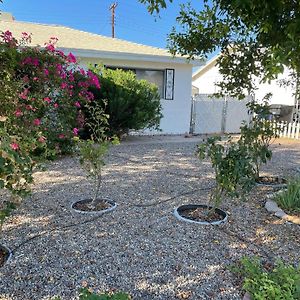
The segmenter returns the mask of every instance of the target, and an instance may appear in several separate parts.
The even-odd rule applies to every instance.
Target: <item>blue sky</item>
[[[51,24],[59,24],[82,30],[104,35],[111,36],[111,15],[109,9],[110,4],[115,0],[16,0],[4,0],[2,5],[0,2],[0,10],[13,13],[15,20]],[[187,1],[174,0],[174,4],[169,4],[167,10],[161,12],[160,18],[156,18],[148,13],[145,5],[138,2],[138,0],[118,0],[118,6],[116,10],[116,37],[127,40],[143,44],[164,48],[166,47],[166,38],[172,27],[176,23],[175,19],[179,10],[179,4]],[[192,5],[200,9],[202,1],[196,0],[192,0]]]

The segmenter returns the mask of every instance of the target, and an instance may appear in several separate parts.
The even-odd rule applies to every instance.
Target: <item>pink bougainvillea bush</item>
[[[57,155],[71,152],[74,139],[85,125],[82,109],[93,101],[93,95],[89,91],[89,87],[100,88],[99,81],[93,72],[84,70],[78,66],[75,56],[71,53],[67,54],[57,50],[55,46],[57,39],[53,37],[42,47],[30,47],[31,37],[29,33],[23,33],[20,40],[15,39],[10,31],[0,33],[0,190],[4,189],[10,192],[12,198],[2,197],[6,201],[0,201],[0,234],[3,222],[10,214],[20,199],[30,193],[30,184],[32,180],[32,172],[35,162],[41,158],[52,159]]]
[[[0,126],[4,127],[9,136],[13,137],[13,141],[33,156],[43,156],[47,158],[51,158],[58,154],[70,152],[72,144],[73,136],[78,134],[80,128],[84,126],[84,119],[80,109],[93,100],[93,94],[88,91],[90,86],[100,88],[98,79],[91,71],[87,72],[78,66],[75,56],[71,53],[67,54],[55,48],[57,40],[54,36],[42,47],[30,47],[31,37],[29,33],[23,33],[20,40],[15,39],[10,31],[0,33],[0,108],[0,117],[5,118],[6,122],[1,122]]]
[[[101,88],[98,79],[91,71],[87,72],[77,65],[75,56],[71,53],[65,54],[54,47],[58,39],[53,37],[42,47],[30,47],[31,37],[29,33],[23,33],[20,40],[15,39],[10,31],[0,33],[0,190],[4,189],[10,192],[12,198],[2,197],[6,201],[0,201],[0,234],[3,223],[18,203],[20,199],[30,193],[30,184],[32,180],[32,172],[35,161],[41,158],[51,159],[57,155],[71,151],[74,138],[84,126],[85,121],[81,110],[94,99],[88,89],[92,86],[97,89]]]

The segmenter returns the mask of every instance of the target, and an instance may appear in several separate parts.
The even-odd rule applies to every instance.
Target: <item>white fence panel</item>
[[[213,98],[209,98],[208,95],[200,95],[195,99],[194,106],[194,133],[199,134],[206,134],[217,133],[221,132],[222,123],[223,109],[224,104],[222,100]]]
[[[225,132],[228,133],[239,133],[240,131],[241,122],[246,121],[248,124],[250,120],[250,115],[249,115],[247,106],[246,105],[250,100],[251,102],[251,98],[250,97],[243,100],[239,100],[232,98],[228,98],[227,108],[225,116]]]
[[[291,122],[289,123],[285,122],[276,123],[280,129],[279,130],[279,136],[282,137],[294,139],[300,139],[300,122]]]
[[[241,124],[243,121],[250,122],[250,117],[246,105],[251,99],[251,97],[247,98],[244,100],[239,100],[232,98],[220,98],[210,97],[213,95],[205,94],[198,94],[193,98],[192,111],[192,116],[191,129],[192,133],[199,134],[224,133],[239,133]]]

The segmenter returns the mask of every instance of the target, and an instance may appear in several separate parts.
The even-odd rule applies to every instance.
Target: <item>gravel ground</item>
[[[76,213],[70,209],[71,202],[91,196],[91,186],[75,158],[67,157],[51,163],[46,172],[36,172],[32,197],[26,200],[5,225],[2,242],[14,251],[13,259],[0,270],[0,300],[45,300],[59,295],[65,300],[76,299],[77,289],[86,283],[95,290],[107,290],[116,289],[131,293],[134,299],[150,300],[159,299],[187,299],[191,300],[210,299],[241,299],[242,295],[236,279],[226,268],[242,256],[260,255],[264,258],[273,259],[280,257],[291,263],[299,263],[299,226],[286,223],[268,214],[263,207],[269,189],[258,187],[243,201],[224,199],[222,206],[229,214],[229,222],[221,226],[204,226],[179,222],[172,214],[175,207],[183,204],[207,202],[210,187],[214,184],[211,166],[208,161],[199,162],[194,153],[198,138],[141,138],[135,137],[111,149],[103,174],[104,180],[102,190],[103,197],[118,202],[118,207],[113,212],[96,217]],[[300,164],[300,141],[280,140],[271,146],[274,151],[273,160],[264,169],[263,174],[294,176]]]

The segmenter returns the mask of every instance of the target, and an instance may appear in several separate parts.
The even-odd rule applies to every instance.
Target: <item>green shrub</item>
[[[96,89],[92,87],[90,89],[94,96],[95,101],[98,105],[102,105],[103,100],[107,100],[107,106],[104,112],[110,116],[109,123],[109,134],[120,136],[129,132],[129,130],[152,129],[158,130],[160,121],[162,116],[161,112],[160,97],[157,87],[153,84],[148,83],[146,80],[138,80],[133,72],[129,71],[103,69],[101,73],[99,73],[99,79],[101,83],[101,89]],[[84,116],[88,119],[89,117],[88,113]]]
[[[296,268],[290,265],[285,265],[282,261],[278,261],[272,269],[263,267],[259,259],[257,258],[243,258],[240,263],[240,266],[232,268],[232,271],[244,277],[243,289],[249,293],[253,300],[296,300],[300,299],[300,267]]]
[[[131,296],[126,293],[120,292],[115,293],[111,292],[96,294],[90,291],[86,288],[81,288],[80,291],[79,300],[130,300],[132,299]],[[56,297],[52,300],[61,300],[61,298],[60,297]]]
[[[255,102],[251,102],[247,104],[248,109],[252,114],[252,119],[249,124],[244,123],[240,128],[241,132],[239,143],[240,144],[247,148],[248,153],[251,157],[253,165],[255,169],[255,174],[256,180],[259,176],[259,172],[262,164],[266,164],[272,157],[272,152],[269,147],[271,143],[274,139],[278,137],[278,133],[279,129],[272,121],[268,120],[270,113],[270,107],[268,104],[268,100],[270,95],[266,95],[264,99],[264,103],[260,104]]]
[[[103,109],[99,106],[95,106],[87,103],[86,108],[89,112],[90,116],[89,122],[86,122],[86,125],[89,130],[90,134],[90,139],[85,140],[83,139],[75,138],[78,143],[78,149],[79,159],[82,166],[86,172],[88,177],[92,178],[95,182],[94,197],[93,195],[91,206],[95,205],[100,191],[102,180],[102,169],[105,164],[104,158],[109,149],[110,145],[118,143],[118,139],[114,137],[110,138],[106,137],[106,131],[108,124],[108,115],[104,114]],[[105,108],[105,102],[104,105]]]
[[[275,200],[282,209],[287,209],[285,210],[299,212],[300,210],[300,176],[299,178],[295,178],[289,181],[287,185],[287,189],[285,189],[281,191],[276,195]]]
[[[233,197],[238,197],[243,195],[251,189],[254,184],[254,171],[251,158],[248,154],[246,147],[236,142],[234,142],[229,138],[224,145],[221,141],[221,136],[213,137],[207,139],[206,143],[200,144],[198,147],[198,155],[200,159],[210,158],[213,167],[215,172],[216,187],[211,194],[211,201],[215,207],[218,207],[221,203],[223,196],[227,195]]]

